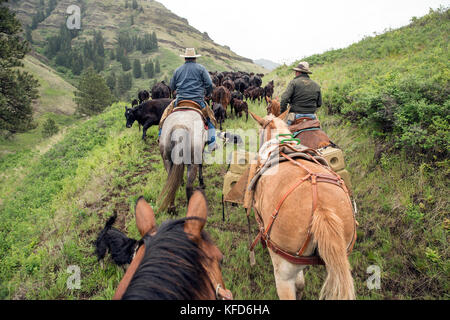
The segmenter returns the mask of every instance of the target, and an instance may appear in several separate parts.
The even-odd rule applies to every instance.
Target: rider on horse
[[[309,68],[309,64],[306,62],[300,62],[298,66],[292,69],[295,71],[296,76],[289,84],[285,92],[283,93],[281,103],[281,113],[286,112],[288,103],[292,106],[290,112],[288,119],[288,126],[294,123],[296,119],[303,118],[310,118],[313,120],[317,119],[315,112],[322,104],[321,88],[317,83],[310,79],[309,74],[312,74]]]
[[[196,55],[195,48],[187,48],[184,55],[179,55],[185,58],[185,64],[178,68],[175,72],[171,80],[170,85],[172,92],[176,91],[177,95],[174,107],[178,104],[179,101],[186,100],[190,100],[196,102],[202,109],[207,108],[207,105],[204,98],[212,93],[213,87],[212,81],[208,72],[205,67],[200,64],[196,63],[196,58],[202,55]],[[208,149],[211,151],[216,148],[215,139],[215,127],[210,118],[207,119],[208,129]]]

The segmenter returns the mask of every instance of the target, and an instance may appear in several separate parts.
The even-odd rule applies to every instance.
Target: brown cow
[[[233,104],[236,117],[242,117],[244,111],[246,114],[246,121],[248,121],[248,106],[247,102],[234,98],[233,100]]]
[[[220,103],[225,109],[225,111],[226,111],[229,104],[230,104],[231,98],[231,94],[229,90],[225,87],[224,86],[220,86],[216,88],[215,88],[212,94],[212,101],[216,103]]]

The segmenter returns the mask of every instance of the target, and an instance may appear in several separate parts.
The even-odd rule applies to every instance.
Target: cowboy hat
[[[185,53],[184,55],[180,55],[180,57],[189,58],[194,58],[201,57],[201,55],[197,55],[195,51],[195,48],[186,48]]]
[[[311,74],[313,74],[312,73],[309,68],[309,63],[304,61],[302,62],[300,62],[296,68],[293,68],[293,70],[300,72]]]

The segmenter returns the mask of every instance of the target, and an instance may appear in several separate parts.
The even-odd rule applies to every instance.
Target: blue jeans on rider
[[[216,135],[216,129],[208,117],[207,121],[208,131],[208,140],[207,142],[209,150],[213,149],[215,145]],[[202,99],[188,99],[196,102],[203,108],[207,107],[206,106],[206,102]],[[174,106],[176,106],[178,102],[181,99],[177,98],[175,103]],[[159,137],[161,134],[161,130],[163,129],[159,129]]]
[[[295,117],[295,119],[304,118],[310,118],[312,120],[316,120],[317,118],[315,114],[296,114]],[[293,122],[289,120],[287,123],[289,127]]]

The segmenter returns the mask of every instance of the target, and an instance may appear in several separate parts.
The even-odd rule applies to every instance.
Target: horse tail
[[[175,199],[176,193],[178,189],[182,183],[184,171],[184,164],[183,162],[176,164],[172,162],[172,165],[169,171],[167,180],[159,196],[158,201],[159,201],[163,198],[160,205],[159,210],[164,211],[168,208],[169,205],[173,203]],[[171,138],[169,149],[165,152],[167,152],[167,159],[171,159],[171,153],[175,147],[175,143]],[[185,127],[182,125],[176,125],[172,127],[169,137],[173,135],[175,130],[185,130]]]
[[[315,241],[317,241],[319,254],[324,261],[327,269],[328,274],[320,293],[320,299],[337,300],[351,300],[355,299],[354,284],[350,269],[350,264],[347,255],[347,250],[344,238],[344,230],[343,221],[333,212],[318,209],[315,214],[312,223],[311,232],[313,233]]]
[[[173,164],[170,170],[166,183],[161,192],[159,199],[164,195],[165,195],[159,207],[160,210],[163,211],[167,209],[170,204],[174,202],[176,194],[178,189],[182,183],[184,171],[184,164],[182,163],[180,164]]]

